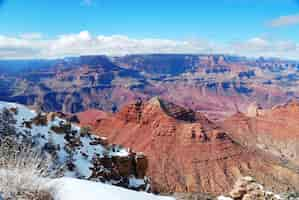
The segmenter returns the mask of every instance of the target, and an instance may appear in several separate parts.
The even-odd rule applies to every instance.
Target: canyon
[[[179,192],[186,193],[205,193],[215,195],[226,193],[232,189],[234,182],[243,176],[252,176],[267,189],[275,192],[298,191],[299,171],[297,121],[299,114],[298,92],[299,70],[299,63],[295,61],[265,58],[250,58],[227,55],[161,54],[132,55],[108,57],[103,55],[72,57],[60,59],[33,61],[0,61],[0,100],[24,104],[38,113],[51,113],[80,126],[83,130],[107,139],[108,144],[129,150],[130,155],[128,160],[101,160],[95,163],[109,167],[116,165],[120,173],[126,177],[132,173],[138,178],[149,177],[152,192],[163,193]],[[111,179],[114,174],[104,178]],[[60,128],[51,131],[60,132]],[[126,186],[127,182],[119,184]]]
[[[0,100],[15,102],[36,107],[45,111],[62,111],[68,113],[75,113],[91,109],[98,109],[115,112],[127,104],[139,98],[146,100],[158,96],[182,106],[189,107],[196,111],[200,111],[208,115],[210,119],[215,120],[223,119],[239,110],[244,112],[251,102],[255,101],[268,109],[277,104],[283,103],[292,98],[298,97],[298,63],[294,61],[261,58],[257,59],[225,55],[161,54],[150,54],[148,55],[131,55],[118,57],[96,56],[85,56],[43,61],[12,61],[0,62],[1,69],[12,69],[0,71]]]

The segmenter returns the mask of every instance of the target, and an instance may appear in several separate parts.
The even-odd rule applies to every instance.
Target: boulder
[[[36,117],[32,119],[33,124],[35,124],[37,126],[47,126],[48,123],[47,116],[43,114],[39,113]]]
[[[263,186],[257,183],[254,178],[248,176],[246,177],[242,177],[237,180],[233,188],[229,194],[229,197],[220,196],[219,195],[218,200],[277,200],[282,199],[277,195],[273,193],[265,190]]]
[[[118,156],[114,156],[113,155],[112,160],[115,165],[115,169],[116,168],[120,176],[124,176],[127,177],[132,173],[133,165],[133,161],[131,157],[124,157]]]

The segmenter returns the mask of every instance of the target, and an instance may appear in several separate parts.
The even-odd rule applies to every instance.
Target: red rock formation
[[[149,102],[144,103],[140,101],[125,107],[116,115],[100,120],[94,130],[102,136],[106,136],[111,142],[124,145],[131,148],[135,151],[144,152],[148,159],[148,169],[147,173],[152,179],[154,190],[163,191],[194,191],[219,194],[230,190],[234,182],[238,177],[246,175],[254,176],[262,183],[277,190],[284,190],[289,187],[297,187],[299,176],[291,170],[283,167],[271,157],[267,157],[256,151],[249,150],[236,143],[223,131],[201,114],[193,111],[153,97]]]
[[[255,147],[259,148],[270,153],[280,156],[280,159],[293,161],[294,163],[299,164],[299,117],[299,103],[296,101],[290,101],[284,105],[276,106],[271,109],[266,110],[262,110],[259,115],[253,116],[246,116],[241,113],[236,114],[226,120],[222,123],[224,128],[237,140],[241,143],[248,146]]]
[[[100,110],[94,109],[89,109],[89,110],[82,112],[76,114],[79,119],[81,125],[90,126],[94,126],[100,120],[104,118],[107,118],[110,114],[106,112]]]

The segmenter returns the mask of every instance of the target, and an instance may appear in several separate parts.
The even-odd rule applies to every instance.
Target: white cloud
[[[163,39],[146,38],[144,39],[136,39],[130,38],[124,35],[103,36],[105,35],[92,36],[88,31],[83,31],[77,34],[69,34],[61,35],[51,40],[47,40],[42,38],[38,39],[35,37],[24,37],[24,35],[19,37],[14,37],[0,36],[0,58],[10,58],[11,56],[20,58],[33,57],[43,57],[47,58],[56,57],[71,56],[89,54],[99,54],[118,55],[144,53],[195,53],[204,52],[211,47],[209,46],[208,42],[182,41]],[[35,52],[31,56],[27,54],[29,52]],[[9,53],[5,55],[8,49],[9,49]],[[31,49],[27,53],[26,49]]]
[[[28,40],[33,39],[41,39],[42,38],[42,34],[40,33],[32,32],[34,33],[25,33],[20,35],[21,38],[24,39],[30,39]]]
[[[299,24],[299,14],[295,14],[293,15],[281,16],[278,18],[271,21],[270,24],[273,27],[279,27],[283,26],[294,25]]]
[[[22,37],[17,38],[13,37],[9,37],[1,35],[0,36],[0,58],[16,58],[39,57],[40,55],[40,49],[42,49],[45,45],[44,41],[38,40],[35,41],[22,38]]]
[[[276,57],[287,58],[298,59],[299,57],[298,55],[299,51],[298,46],[299,45],[294,42],[290,41],[282,41],[270,40],[263,38],[256,37],[242,42],[237,42],[233,43],[230,45],[235,54],[240,54],[248,56],[257,56]]]
[[[0,59],[9,58],[52,58],[70,56],[103,54],[112,55],[117,55],[151,53],[226,53],[250,56],[265,56],[276,57],[299,58],[298,44],[291,41],[275,41],[257,37],[248,40],[225,44],[215,43],[205,40],[194,39],[190,40],[177,40],[150,38],[137,39],[122,35],[114,35],[108,36],[100,35],[94,36],[87,31],[83,31],[76,34],[67,34],[58,36],[52,39],[46,39],[41,36],[43,35],[25,34],[18,37],[12,37],[0,35]]]

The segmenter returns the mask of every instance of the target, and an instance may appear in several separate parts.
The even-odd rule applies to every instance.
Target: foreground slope
[[[94,128],[99,135],[108,137],[109,141],[120,144],[138,151],[144,152],[149,161],[149,165],[148,174],[152,179],[155,189],[159,191],[175,191],[202,192],[218,194],[230,190],[235,180],[242,175],[250,175],[256,177],[260,182],[277,191],[282,191],[288,188],[297,189],[299,177],[297,173],[287,168],[282,167],[278,161],[274,158],[256,151],[243,147],[232,140],[227,133],[223,131],[202,115],[176,105],[158,98],[154,98],[147,102],[138,101],[125,107],[118,113],[113,116],[98,118]]]
[[[144,177],[145,166],[142,171],[138,164],[142,161],[143,156],[127,151],[129,150],[116,145],[109,145],[105,139],[95,136],[62,118],[63,113],[38,113],[24,106],[14,103],[0,102],[0,140],[8,134],[5,128],[11,126],[15,130],[8,133],[13,137],[19,138],[28,143],[35,148],[50,155],[59,168],[59,176],[64,176],[99,181],[129,188],[140,189],[144,188],[146,185]]]
[[[173,200],[175,198],[158,196],[151,194],[143,192],[138,192],[106,184],[76,179],[68,178],[63,178],[54,180],[49,183],[51,189],[54,194],[54,200],[80,200],[84,199],[93,200],[100,200],[98,199],[107,200]]]

